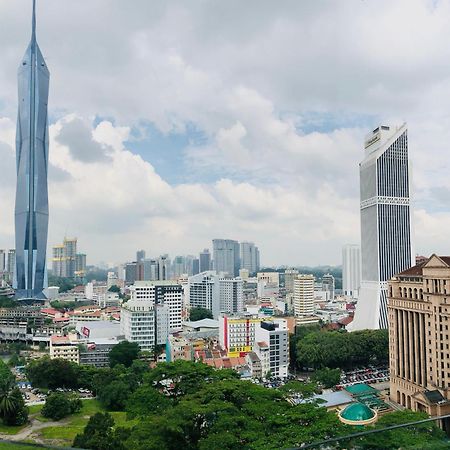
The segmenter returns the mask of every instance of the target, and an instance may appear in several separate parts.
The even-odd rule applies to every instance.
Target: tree
[[[126,403],[126,409],[128,418],[143,417],[166,410],[171,404],[170,400],[165,396],[152,387],[147,385],[145,385],[138,388],[130,397]]]
[[[70,396],[66,394],[57,392],[49,395],[47,398],[43,408],[42,409],[42,415],[45,417],[50,418],[57,421],[69,415],[80,411],[82,407],[82,403],[80,399],[76,396]]]
[[[27,422],[28,418],[28,409],[25,405],[21,392],[16,386],[14,377],[4,363],[0,359],[0,416],[6,425],[21,425]]]
[[[136,342],[123,341],[113,347],[109,353],[110,368],[118,364],[122,364],[126,367],[130,367],[132,365],[133,361],[139,358],[140,350],[139,346]]]
[[[355,367],[364,366],[371,364],[386,364],[388,361],[388,334],[387,330],[365,330],[349,333],[345,331],[322,331],[312,332],[307,334],[297,342],[296,348],[297,362],[299,367],[316,369],[321,369],[326,367],[331,368],[351,369]]]
[[[5,296],[0,296],[0,308],[13,308],[17,306],[17,303],[12,298]]]
[[[335,386],[340,383],[341,377],[341,369],[333,369],[325,368],[316,371],[312,377],[313,380],[321,384],[325,388],[331,388]]]
[[[116,285],[112,285],[108,290],[110,292],[116,293],[120,293],[121,291],[120,287]]]
[[[209,309],[198,307],[194,307],[190,309],[189,314],[190,321],[196,321],[201,320],[206,318],[213,319],[213,317],[212,313]]]
[[[82,434],[78,434],[74,439],[73,446],[77,448],[82,448],[94,450],[120,450],[124,449],[123,445],[113,429],[114,425],[114,421],[110,414],[106,413],[97,413],[91,417]]]
[[[109,410],[116,411],[124,410],[127,401],[132,391],[127,383],[119,379],[120,380],[115,380],[98,388],[97,391],[97,397],[100,402],[105,408]]]
[[[47,355],[39,359],[31,361],[26,368],[26,375],[34,387],[55,389],[59,387],[64,388],[78,388],[78,380],[79,366],[75,363],[60,358],[52,359]]]

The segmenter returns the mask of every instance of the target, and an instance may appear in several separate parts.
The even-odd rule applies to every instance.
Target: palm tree
[[[10,416],[20,407],[17,396],[14,392],[15,386],[14,377],[6,377],[0,381],[0,417],[4,418]]]

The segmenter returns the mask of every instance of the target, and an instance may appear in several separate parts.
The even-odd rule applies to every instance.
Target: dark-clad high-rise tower
[[[47,108],[49,85],[49,72],[36,40],[35,0],[33,0],[32,27],[31,41],[21,62],[18,71],[18,97],[19,101],[16,140],[17,185],[16,192],[15,217],[16,261],[16,274],[15,278],[16,298],[20,300],[31,299],[45,299],[43,292],[47,282],[46,269],[46,254],[48,227],[48,190],[47,181],[48,159],[48,137]]]

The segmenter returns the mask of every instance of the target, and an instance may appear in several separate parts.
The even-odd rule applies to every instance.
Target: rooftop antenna
[[[32,19],[32,41],[35,41],[36,39],[36,0],[33,0],[33,4]]]

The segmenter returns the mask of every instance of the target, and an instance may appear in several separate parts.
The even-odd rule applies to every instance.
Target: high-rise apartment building
[[[199,258],[199,265],[200,265],[199,269],[199,273],[200,273],[211,270],[211,255],[209,249],[205,249],[200,253]]]
[[[333,275],[329,274],[325,274],[322,278],[322,291],[326,292],[327,294],[327,300],[329,301],[333,301],[335,297],[335,280]]]
[[[389,283],[388,315],[389,323],[390,395],[392,400],[407,408],[425,412],[432,417],[450,414],[450,295],[450,257],[440,257],[433,254],[429,259],[394,276]],[[450,424],[447,418],[444,428],[448,430]]]
[[[260,268],[260,256],[258,247],[254,243],[250,242],[240,242],[240,267],[248,270],[250,274],[258,272]]]
[[[297,317],[308,316],[314,314],[315,310],[314,305],[314,292],[315,278],[313,275],[303,274],[299,274],[294,280],[294,299],[293,297],[294,315]]]
[[[388,328],[387,308],[387,282],[395,274],[401,272],[414,264],[414,252],[412,248],[411,212],[410,207],[410,169],[408,155],[408,140],[406,123],[398,129],[385,126],[377,127],[365,140],[365,158],[360,164],[361,208],[361,254],[362,276],[361,287],[354,320],[349,328],[354,329],[363,329]]]
[[[6,263],[7,262],[6,257],[6,251],[2,249],[0,249],[0,272],[1,274],[5,273],[7,268]]]
[[[219,284],[220,312],[231,313],[236,313],[244,311],[243,293],[243,280],[240,278],[219,278]]]
[[[77,238],[64,238],[63,244],[53,246],[52,271],[55,276],[69,278],[84,278],[86,271],[86,254],[77,254]]]
[[[7,265],[7,269],[8,277],[10,285],[13,284],[15,275],[16,273],[16,253],[15,249],[9,249],[8,252]]]
[[[129,300],[122,305],[120,322],[121,328],[121,334],[124,335],[125,339],[131,342],[136,342],[140,346],[141,350],[152,351],[156,343],[155,322],[155,304],[149,300],[145,301],[137,300]]]
[[[16,161],[17,175],[15,213],[15,230],[16,252],[15,275],[14,280],[16,291],[16,299],[46,299],[42,289],[47,288],[46,257],[48,226],[48,185],[47,181],[48,163],[48,126],[47,109],[49,86],[49,71],[37,43],[36,34],[35,4],[33,2],[32,27],[31,41],[20,64],[18,72],[18,92],[19,102],[16,139]]]
[[[357,298],[361,283],[361,246],[354,244],[348,244],[343,247],[342,254],[342,270],[343,284],[342,286],[344,295],[353,298]]]
[[[76,279],[83,280],[86,276],[86,254],[78,253],[76,254],[75,275],[74,273]]]
[[[219,274],[222,273],[233,277],[239,275],[240,263],[240,249],[238,241],[223,239],[213,239],[213,248],[214,268]]]

